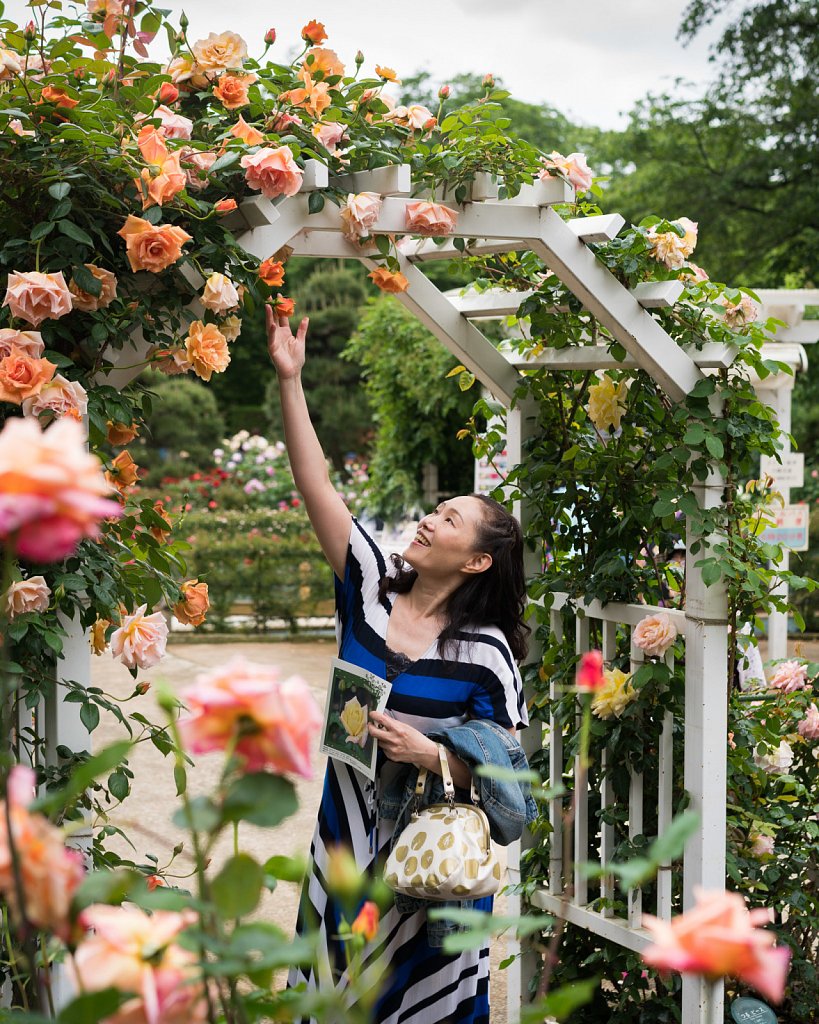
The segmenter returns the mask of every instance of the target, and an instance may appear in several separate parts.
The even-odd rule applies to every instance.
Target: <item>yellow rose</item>
[[[352,698],[347,701],[343,710],[340,715],[340,721],[348,734],[347,741],[355,743],[363,748],[369,736],[367,729],[367,708],[359,702],[357,698]]]
[[[626,410],[624,404],[627,392],[627,381],[622,381],[617,385],[608,375],[604,375],[601,381],[589,388],[589,399],[587,407],[587,411],[589,418],[598,431],[619,429],[622,416]]]
[[[636,691],[630,684],[631,676],[618,669],[604,670],[605,683],[596,693],[591,708],[593,713],[602,719],[619,718],[625,708],[636,696]]]

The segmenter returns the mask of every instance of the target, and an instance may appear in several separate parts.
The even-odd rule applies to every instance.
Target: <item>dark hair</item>
[[[526,603],[526,585],[523,562],[523,539],[520,524],[500,503],[483,494],[472,494],[483,506],[483,515],[477,528],[475,546],[476,551],[488,553],[492,559],[492,565],[483,572],[469,576],[449,597],[446,609],[447,622],[438,639],[438,653],[444,658],[447,645],[470,627],[494,625],[502,631],[516,661],[521,661],[527,653],[527,639],[530,629],[523,620]],[[405,593],[412,589],[418,574],[397,553],[390,556],[397,573],[381,578],[378,595],[383,598],[388,592]]]

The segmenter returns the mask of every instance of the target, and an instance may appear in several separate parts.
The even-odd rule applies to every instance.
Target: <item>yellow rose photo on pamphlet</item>
[[[389,682],[352,664],[339,659],[332,660],[320,750],[329,756],[347,763],[370,779],[374,778],[377,753],[377,743],[368,731],[369,712],[384,710],[390,689]]]

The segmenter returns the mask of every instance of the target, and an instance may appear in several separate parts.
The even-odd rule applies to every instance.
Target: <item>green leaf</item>
[[[99,709],[95,703],[87,702],[82,705],[80,712],[80,719],[90,733],[98,726],[100,719],[100,714]]]
[[[48,193],[55,199],[59,201],[65,198],[69,193],[71,189],[71,185],[67,182],[59,182],[51,185],[48,189]]]
[[[700,820],[699,815],[693,811],[686,811],[674,818],[666,831],[653,842],[650,848],[650,855],[657,865],[670,863],[682,855],[687,841],[697,830]]]
[[[263,883],[263,869],[250,855],[241,853],[230,858],[211,884],[212,897],[219,912],[224,919],[234,919],[242,917],[252,912],[258,904]]]
[[[80,909],[99,903],[110,905],[116,905],[128,898],[136,887],[144,883],[144,877],[137,871],[130,869],[120,869],[116,870],[103,870],[91,872],[85,876],[73,898],[73,905]]]
[[[75,241],[93,247],[94,243],[90,236],[82,229],[72,222],[67,220],[59,220],[57,226],[61,233]]]
[[[53,229],[55,225],[53,221],[42,221],[34,226],[30,234],[30,239],[34,242],[39,241],[47,236]]]
[[[102,282],[92,274],[84,264],[79,264],[73,268],[73,277],[79,288],[96,297],[100,296],[102,291]]]
[[[294,882],[298,883],[302,881],[307,869],[307,862],[301,857],[289,857],[281,855],[275,855],[267,860],[263,866],[264,873],[282,881]]]
[[[225,153],[212,164],[208,171],[210,175],[223,170],[232,166],[238,162],[240,158],[240,153],[236,150],[232,150]]]
[[[174,766],[174,779],[176,787],[176,795],[179,796],[183,795],[186,791],[187,787],[187,777],[185,767],[181,763]]]
[[[298,802],[293,784],[280,776],[260,772],[246,775],[234,782],[229,789],[223,805],[223,817],[225,821],[239,821],[244,820],[263,827],[274,827],[298,809]]]
[[[48,814],[70,806],[79,798],[97,777],[110,771],[122,762],[132,747],[131,741],[123,740],[112,744],[84,763],[74,766],[65,787],[33,802],[34,808]]]
[[[560,1021],[564,1020],[577,1009],[590,1002],[599,986],[599,978],[596,977],[569,983],[550,993],[538,1004],[524,1009],[521,1014],[521,1024],[541,1024],[544,1018],[551,1016]],[[537,1016],[530,1012],[537,1009]]]
[[[131,996],[116,989],[108,988],[97,992],[85,993],[79,996],[61,1010],[58,1019],[59,1024],[86,1024],[90,1021],[99,1021],[112,1015]]]
[[[189,822],[185,807],[177,808],[172,817],[173,823],[182,828],[192,828],[197,831],[211,832],[219,826],[221,820],[219,810],[208,797],[202,796],[192,799],[189,804],[190,814]]]
[[[313,191],[309,193],[308,200],[308,214],[320,213],[323,209],[325,204],[325,198],[322,192],[318,191]]]
[[[713,434],[708,434],[705,438],[706,447],[709,453],[716,459],[722,459],[724,456],[724,446],[720,438]]]
[[[108,788],[112,796],[116,799],[122,801],[128,796],[129,790],[129,781],[127,777],[124,773],[118,771],[111,774],[108,779]]]
[[[710,586],[716,583],[721,579],[722,571],[720,564],[715,561],[705,563],[702,567],[702,578],[706,586]]]
[[[696,446],[702,444],[705,439],[705,430],[702,424],[697,422],[690,425],[686,431],[683,439],[685,444]]]

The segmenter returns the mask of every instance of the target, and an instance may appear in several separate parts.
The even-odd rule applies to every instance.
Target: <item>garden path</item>
[[[336,652],[332,641],[272,642],[238,640],[222,644],[188,642],[171,644],[159,667],[140,673],[137,681],[164,682],[178,692],[193,682],[195,675],[240,654],[253,662],[278,666],[283,679],[296,673],[306,679],[323,710],[330,659]],[[137,846],[136,854],[121,840],[110,840],[111,848],[140,862],[147,852],[156,855],[160,865],[166,863],[175,844],[185,841],[185,834],[170,823],[171,815],[177,806],[171,760],[165,758],[148,742],[139,744],[128,759],[135,776],[131,796],[111,816],[112,822],[125,830]],[[262,829],[245,823],[241,824],[241,848],[262,862],[273,854],[307,855],[320,799],[325,759],[314,752],[315,777],[313,781],[297,780],[299,811],[275,829]],[[107,654],[92,660],[92,684],[121,700],[133,693],[135,682],[126,668]],[[279,925],[288,934],[293,933],[298,899],[298,886],[281,882],[273,894],[267,894],[258,913]],[[492,1024],[506,1024],[506,976],[497,966],[506,954],[503,938],[492,945]],[[195,769],[189,772],[189,786],[192,796],[210,792],[217,779],[222,759],[218,755],[200,756]],[[93,736],[96,750],[122,737],[122,728],[111,715],[105,715]],[[153,721],[162,722],[162,714],[154,701],[154,685],[147,694],[124,705],[124,711],[139,711]],[[232,853],[232,837],[226,835],[215,851],[211,873]],[[185,849],[171,870],[184,875],[192,870],[192,859]],[[501,896],[497,907],[502,914],[504,901]]]

